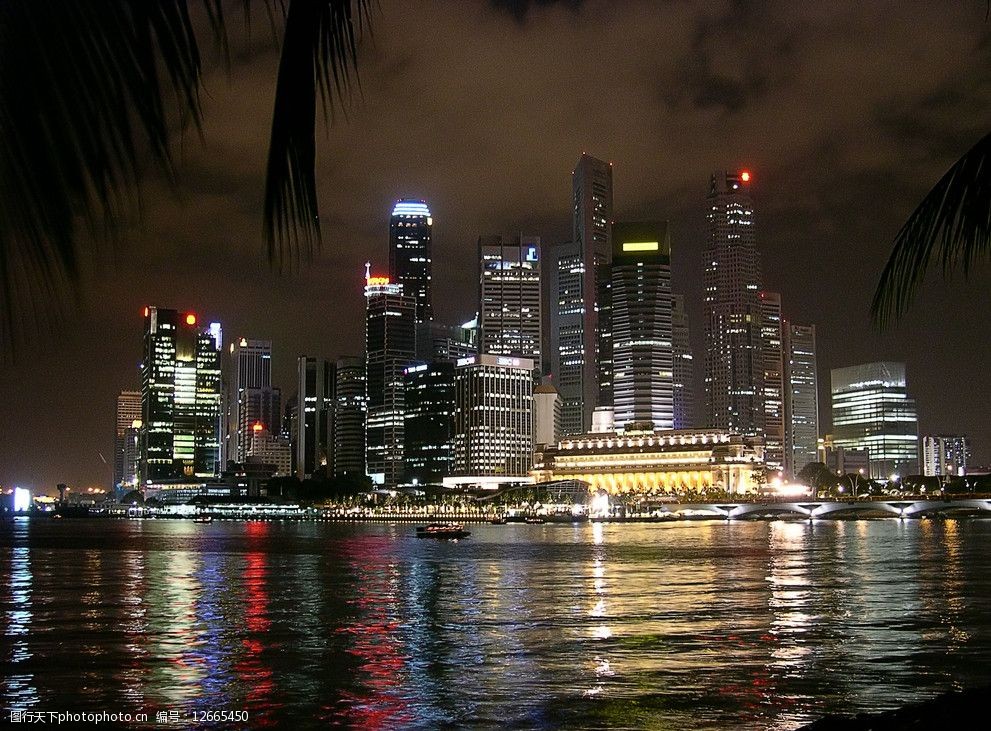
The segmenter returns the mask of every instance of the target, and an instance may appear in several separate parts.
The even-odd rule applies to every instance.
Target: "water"
[[[850,713],[896,707],[946,690],[991,682],[991,521],[715,522],[639,525],[481,525],[466,542],[417,540],[410,525],[86,520],[34,521],[0,522],[0,676],[3,717],[11,710],[137,712],[180,711],[248,711],[251,729],[271,725],[419,728],[466,727],[793,728],[829,712]]]

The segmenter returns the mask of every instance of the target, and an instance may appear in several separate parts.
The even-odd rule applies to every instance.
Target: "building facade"
[[[366,350],[367,406],[366,429],[367,473],[375,484],[393,487],[401,482],[405,469],[403,452],[404,440],[405,402],[403,386],[404,369],[415,360],[416,340],[416,308],[418,300],[413,296],[404,294],[403,285],[392,283],[389,278],[366,276]]]
[[[345,357],[337,360],[335,367],[335,388],[334,425],[333,432],[334,474],[338,476],[351,475],[366,475],[366,444],[365,429],[367,416],[365,363],[362,357]]]
[[[749,193],[751,178],[747,171],[712,174],[707,202],[708,235],[704,253],[704,273],[706,425],[750,436],[762,436],[764,427],[763,390],[764,365],[761,336],[760,269],[756,240],[753,202]]]
[[[968,463],[970,456],[970,447],[968,438],[963,435],[926,435],[922,437],[922,458],[923,476],[953,477],[966,475]]]
[[[222,391],[220,353],[222,346],[222,334],[219,322],[203,327],[194,313],[180,313],[175,310],[146,306],[144,313],[144,356],[142,364],[142,409],[141,484],[193,477],[212,477],[219,474],[222,423],[221,412]]]
[[[551,357],[551,371],[563,400],[562,414],[563,428],[569,433],[579,433],[590,428],[592,413],[598,401],[599,381],[599,296],[607,277],[611,253],[611,223],[613,216],[613,185],[611,164],[582,153],[573,172],[572,182],[573,242],[554,247],[551,265],[552,276],[550,297]]]
[[[763,386],[762,391],[763,413],[763,430],[765,442],[765,461],[769,470],[783,470],[785,465],[785,404],[784,368],[781,297],[777,292],[761,291],[759,295],[761,308],[761,345],[763,366]]]
[[[477,318],[460,325],[446,325],[434,321],[416,324],[416,360],[421,362],[452,361],[478,354],[478,323]]]
[[[402,286],[404,293],[415,300],[415,316],[417,322],[428,322],[433,319],[432,300],[432,216],[426,202],[414,199],[401,199],[394,205],[390,220],[390,243],[389,276],[392,282]]]
[[[455,375],[456,393],[454,452],[454,471],[457,476],[526,476],[530,470],[533,454],[533,361],[529,359],[484,354],[457,361]]]
[[[876,362],[831,370],[832,438],[834,446],[850,450],[865,450],[870,457],[870,478],[886,480],[895,475],[905,476],[919,473],[917,420],[915,403],[908,393],[904,362]]]
[[[816,330],[814,325],[801,325],[782,321],[784,364],[784,422],[785,432],[784,455],[784,470],[791,476],[797,475],[806,465],[817,460],[819,434],[817,361],[816,350]]]
[[[608,310],[600,313],[600,325],[611,334],[607,342],[600,343],[600,353],[611,351],[607,358],[611,365],[611,388],[614,424],[621,429],[634,424],[648,424],[658,430],[671,430],[674,426],[674,360],[671,285],[671,244],[668,224],[664,223],[615,223],[612,228],[611,287]]]
[[[276,433],[280,431],[282,403],[281,391],[272,385],[272,341],[241,338],[231,341],[228,352],[229,362],[228,370],[229,384],[227,396],[227,432],[225,438],[225,456],[227,461],[243,463],[247,455],[255,424],[262,423],[266,430]]]
[[[673,294],[672,301],[673,388],[674,420],[674,429],[678,430],[693,429],[696,424],[695,381],[694,360],[690,337],[689,317],[685,307],[683,295]]]
[[[521,235],[511,243],[498,236],[485,236],[478,239],[479,275],[479,353],[523,357],[541,363],[543,337],[541,307],[541,250],[539,237]]]
[[[713,430],[657,431],[636,429],[617,433],[592,433],[576,437],[565,437],[559,443],[542,448],[535,454],[533,474],[538,483],[566,480],[578,480],[588,484],[591,492],[603,491],[613,494],[633,494],[646,495],[690,491],[714,491],[738,494],[758,492],[765,467],[760,440]]]
[[[117,489],[128,488],[132,489],[136,486],[139,468],[139,458],[129,443],[135,439],[136,431],[142,425],[142,396],[140,391],[120,391],[116,402],[113,477],[113,487]]]
[[[333,418],[335,377],[333,363],[321,358],[300,356],[297,362],[297,394],[291,439],[293,456],[292,470],[298,479],[303,480],[310,478],[319,470],[324,470],[326,474],[333,474]]]
[[[289,476],[292,472],[292,451],[290,441],[273,434],[259,421],[253,426],[245,458],[243,462],[249,465],[269,465],[272,469],[271,476],[278,477]]]
[[[557,442],[561,436],[561,398],[556,388],[551,383],[542,383],[534,388],[533,403],[534,444],[552,444]]]
[[[420,363],[407,367],[404,372],[405,422],[404,460],[405,464],[405,482],[419,484],[438,484],[453,471],[453,448],[455,413],[455,362],[436,362],[432,363]]]

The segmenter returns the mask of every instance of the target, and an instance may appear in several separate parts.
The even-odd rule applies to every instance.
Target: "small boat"
[[[212,523],[213,519],[212,515],[202,515],[194,518],[194,523],[198,523],[207,524]]]
[[[527,524],[544,524],[547,522],[545,518],[541,517],[527,517],[524,522]]]
[[[454,523],[431,523],[425,526],[419,526],[415,529],[417,538],[458,539],[470,536],[470,532],[466,530],[462,524]]]
[[[489,523],[493,525],[504,525],[508,522],[505,517],[496,517],[491,519],[490,519]]]

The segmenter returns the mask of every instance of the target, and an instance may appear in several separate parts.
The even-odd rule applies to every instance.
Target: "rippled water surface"
[[[650,525],[473,525],[471,538],[457,543],[415,539],[409,525],[81,520],[0,522],[0,690],[5,718],[9,709],[120,711],[248,710],[251,728],[270,725],[412,728],[464,727],[793,728],[828,712],[850,713],[899,706],[951,688],[991,683],[991,521],[711,522]]]

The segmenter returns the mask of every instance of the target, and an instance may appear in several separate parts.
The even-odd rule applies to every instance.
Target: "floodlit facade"
[[[483,354],[458,361],[455,373],[456,398],[454,452],[454,473],[460,476],[526,476],[530,470],[533,453],[533,361],[529,359]]]
[[[547,382],[535,387],[533,396],[534,444],[552,444],[557,442],[561,435],[561,398],[556,388]]]
[[[915,401],[908,395],[904,363],[892,362],[876,362],[831,370],[831,386],[833,445],[849,450],[866,450],[870,458],[870,478],[885,480],[896,474],[902,476],[918,474],[918,430]]]
[[[761,440],[714,430],[654,431],[634,430],[625,432],[591,433],[577,437],[566,437],[556,444],[545,447],[535,454],[533,475],[538,483],[563,480],[579,480],[588,484],[591,492],[603,490],[611,494],[654,494],[671,492],[716,490],[736,494],[756,493],[765,468]]]
[[[428,322],[433,319],[432,300],[432,233],[433,217],[425,201],[414,199],[400,199],[394,206],[390,220],[390,244],[389,275],[392,282],[402,286],[403,292],[415,300],[415,322]]]
[[[404,374],[405,419],[404,435],[405,482],[421,484],[436,484],[453,472],[453,449],[455,410],[455,365],[452,361],[451,362],[419,363],[406,368]]]
[[[541,252],[539,236],[519,236],[513,243],[508,243],[500,236],[485,236],[478,239],[479,275],[479,349],[481,353],[529,358],[540,364],[542,353],[541,278]]]
[[[600,334],[598,319],[600,291],[607,277],[611,253],[611,226],[613,207],[612,165],[583,153],[576,165],[572,176],[573,234],[572,242],[554,247],[551,263],[550,319],[551,333],[551,371],[563,400],[562,419],[565,432],[579,433],[590,428],[592,413],[598,401],[599,381],[598,345]]]
[[[968,437],[961,435],[927,435],[922,438],[922,455],[923,475],[928,476],[943,476],[947,477],[962,476],[967,475],[967,467],[970,455],[970,447]]]
[[[393,283],[386,277],[371,277],[366,271],[366,362],[367,396],[366,436],[367,454],[367,474],[377,484],[392,488],[402,481],[405,469],[403,452],[404,438],[405,404],[403,387],[404,369],[414,361],[416,337],[415,323],[417,300],[414,296],[404,294],[404,285]]]
[[[135,459],[134,448],[129,449],[136,436],[136,430],[142,424],[142,406],[141,391],[120,391],[117,399],[116,408],[114,452],[114,462],[113,487],[133,489],[137,484],[139,461]]]
[[[670,233],[666,222],[650,223],[615,223],[612,228],[611,284],[608,311],[600,314],[599,322],[611,337],[600,342],[600,353],[607,353],[611,368],[611,391],[614,423],[621,429],[633,424],[649,424],[658,430],[671,430],[674,426],[674,361],[671,288],[671,248]]]
[[[819,433],[817,360],[816,351],[816,330],[814,325],[793,324],[783,320],[784,386],[784,425],[785,429],[784,468],[789,475],[797,475],[807,464],[817,461]]]
[[[142,405],[141,484],[192,477],[211,477],[219,474],[221,435],[221,363],[222,332],[219,322],[203,327],[194,313],[182,313],[169,309],[146,307],[144,313],[144,356],[142,364]]]
[[[706,408],[705,423],[711,427],[751,436],[762,435],[764,426],[763,381],[764,366],[761,335],[760,268],[756,240],[753,202],[750,196],[751,175],[746,171],[712,174],[707,202],[708,237],[704,252],[705,370]]]

